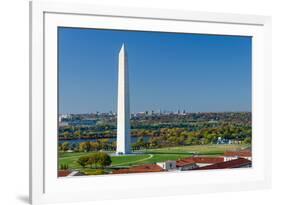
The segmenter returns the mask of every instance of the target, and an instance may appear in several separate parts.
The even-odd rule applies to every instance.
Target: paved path
[[[74,171],[70,173],[67,177],[69,177],[73,176],[78,173],[80,172],[78,171]]]

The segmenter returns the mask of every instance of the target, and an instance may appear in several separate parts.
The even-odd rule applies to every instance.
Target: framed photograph
[[[93,5],[45,2],[30,2],[30,185],[30,200],[32,204],[141,197],[256,189],[270,187],[271,183],[271,22],[270,17],[261,16],[149,9],[106,7]]]

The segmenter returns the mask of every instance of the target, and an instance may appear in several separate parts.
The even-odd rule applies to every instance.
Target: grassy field
[[[226,151],[235,150],[239,150],[244,149],[248,147],[247,145],[231,144],[222,144],[218,145],[217,144],[213,145],[200,145],[186,146],[174,147],[155,149],[151,149],[144,152],[149,153],[155,153],[160,154],[158,153],[167,154],[184,154],[189,153],[189,154],[208,155],[221,155]]]
[[[167,148],[151,149],[145,150],[141,150],[135,153],[137,155],[117,156],[111,156],[112,161],[111,168],[124,167],[136,165],[153,163],[166,161],[169,160],[175,160],[191,156],[194,154],[210,156],[214,156],[223,155],[224,151],[237,150],[248,148],[244,145],[197,145],[195,146],[186,146]],[[75,161],[81,156],[86,156],[92,153],[83,153],[59,153],[59,164],[68,164],[69,169],[81,169],[81,166]]]

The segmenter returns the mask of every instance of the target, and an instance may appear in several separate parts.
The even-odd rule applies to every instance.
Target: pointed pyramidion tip
[[[123,43],[121,47],[120,52],[123,51],[125,51],[125,43]]]

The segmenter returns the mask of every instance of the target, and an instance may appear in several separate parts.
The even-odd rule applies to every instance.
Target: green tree
[[[74,133],[75,138],[80,138],[81,134],[80,130],[76,131]]]
[[[88,164],[92,167],[93,163],[96,169],[97,163],[99,163],[99,153],[95,153],[91,155],[90,155],[88,160],[87,163]]]
[[[66,151],[70,149],[70,143],[68,142],[64,142],[61,146],[62,151]]]
[[[68,168],[68,164],[60,164],[60,169],[63,170],[67,170]]]
[[[159,138],[161,137],[154,137],[150,138],[150,142],[149,140],[150,146],[152,148],[158,148],[160,143],[160,142]]]
[[[84,168],[85,168],[88,163],[89,159],[89,157],[87,156],[82,156],[78,158],[77,163]]]
[[[82,152],[89,152],[91,149],[91,142],[81,142],[79,145],[79,151]]]
[[[103,139],[99,140],[99,141],[101,149],[106,150],[108,149],[109,145],[109,139]]]
[[[216,141],[216,135],[214,134],[206,134],[206,136],[204,138],[204,144],[208,144],[212,143]]]
[[[132,150],[137,150],[138,148],[138,147],[137,143],[132,143],[131,146]]]
[[[100,146],[98,142],[90,142],[91,150],[94,151],[98,151],[100,148]]]
[[[65,132],[63,133],[64,139],[68,139],[70,136],[69,132]]]
[[[251,144],[251,138],[250,137],[246,137],[243,141],[244,144]]]
[[[145,143],[143,137],[139,137],[136,143],[136,147],[138,147],[138,149],[144,148],[145,147]]]
[[[98,157],[98,164],[103,168],[110,165],[112,162],[111,158],[107,153],[103,152],[99,152],[97,153]]]

